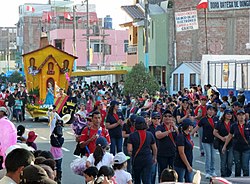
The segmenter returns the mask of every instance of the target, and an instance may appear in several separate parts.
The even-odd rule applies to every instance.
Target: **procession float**
[[[47,112],[49,107],[56,105],[56,109],[58,113],[61,117],[66,114],[71,114],[75,109],[76,104],[70,100],[69,96],[66,95],[65,92],[68,88],[73,67],[74,61],[77,57],[74,56],[57,48],[52,45],[48,45],[46,46],[23,55],[24,66],[24,70],[26,78],[26,84],[29,96],[29,102],[27,105],[27,109],[31,116],[35,119],[45,116]]]

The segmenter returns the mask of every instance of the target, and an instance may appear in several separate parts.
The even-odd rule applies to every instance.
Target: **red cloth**
[[[196,8],[199,9],[207,9],[208,7],[208,1],[206,0],[201,0],[197,6]]]
[[[214,125],[213,118],[208,118],[209,123],[214,130]]]
[[[102,110],[100,110],[102,120],[101,123],[101,127],[104,128],[105,128],[105,123],[106,113],[107,115],[106,111]]]
[[[98,128],[97,130],[90,128],[89,136],[87,135],[88,133],[88,127],[86,127],[82,132],[80,139],[80,142],[85,141],[86,141],[92,137],[94,135],[98,133]],[[110,137],[108,132],[107,129],[103,128],[102,129],[100,136],[102,136],[106,138],[109,143],[110,143]],[[96,139],[95,139],[92,141],[87,145],[90,151],[90,153],[93,153],[96,147],[96,143],[95,145]]]
[[[244,124],[240,125],[242,124],[238,124],[238,126],[240,133],[241,134],[243,138],[245,138],[244,131]]]
[[[171,131],[168,135],[171,140],[176,147],[176,145]],[[168,126],[165,126],[166,131],[168,131],[170,130],[166,127]],[[171,126],[170,129],[172,128]]]
[[[226,123],[225,121],[224,124],[224,125],[228,133],[230,132],[230,122]]]
[[[192,139],[191,138],[190,134],[189,134],[187,135],[186,136],[186,137],[192,146],[194,147],[194,143]]]
[[[137,130],[137,131],[139,134],[140,140],[140,144],[138,150],[137,149],[136,153],[134,157],[136,157],[140,151],[146,139],[146,130]]]

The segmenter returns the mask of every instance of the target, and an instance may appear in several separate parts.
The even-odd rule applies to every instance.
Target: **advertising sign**
[[[197,10],[191,10],[193,11],[180,12],[176,12],[175,15],[176,28],[176,32],[180,32],[185,31],[194,30],[198,29],[198,23]]]
[[[241,9],[250,8],[250,0],[209,0],[208,7],[209,11],[213,11],[226,10],[230,10]]]

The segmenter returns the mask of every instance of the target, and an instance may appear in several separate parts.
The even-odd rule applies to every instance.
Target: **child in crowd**
[[[105,166],[102,166],[99,170],[96,181],[94,182],[97,184],[105,184],[103,183],[107,184],[105,183],[114,184],[118,184],[114,178],[113,175],[114,177],[114,171],[111,167],[107,166],[103,165]]]
[[[84,171],[84,175],[86,184],[95,184],[95,180],[96,178],[98,173],[98,169],[95,167],[92,166],[88,168]]]
[[[20,143],[25,143],[27,140],[25,136],[24,138],[25,129],[26,128],[22,125],[18,125],[17,128],[17,142]]]
[[[122,184],[132,184],[132,178],[131,174],[124,170],[127,168],[127,160],[130,158],[123,153],[124,152],[120,152],[118,153],[114,156],[114,165],[113,167],[115,171],[115,173],[114,175],[117,183]]]
[[[163,170],[161,174],[160,181],[160,183],[165,182],[178,182],[178,175],[176,171],[172,169],[167,168]]]
[[[56,161],[56,173],[57,171],[56,177],[57,175],[56,179],[58,184],[61,184],[62,172],[62,163],[63,155],[62,146],[64,142],[63,132],[62,127],[62,122],[60,121],[58,121],[50,137],[51,148],[50,150],[53,156],[55,161]]]
[[[23,104],[22,99],[21,101],[18,95],[17,95],[15,100],[15,104],[13,110],[13,112],[15,116],[17,122],[21,122],[22,120],[22,109],[21,111]]]
[[[26,142],[27,145],[33,148],[35,149],[33,150],[37,150],[37,146],[35,142],[34,141],[36,140],[37,136],[34,131],[30,131],[28,134],[28,138]]]

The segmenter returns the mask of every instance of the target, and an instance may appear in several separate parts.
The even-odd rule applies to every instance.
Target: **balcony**
[[[127,53],[128,55],[132,55],[137,54],[137,45],[129,45],[128,48]]]

